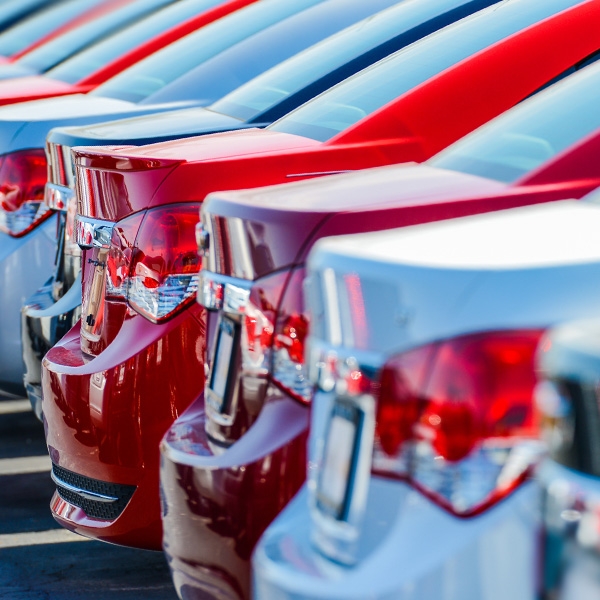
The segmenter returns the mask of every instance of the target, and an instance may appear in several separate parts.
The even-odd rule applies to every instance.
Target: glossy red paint
[[[214,247],[219,249],[219,256],[232,257],[227,251],[229,222],[236,219],[237,245],[250,247],[259,226],[263,238],[270,241],[267,249],[269,260],[253,261],[255,277],[262,277],[273,271],[303,264],[315,241],[322,237],[388,229],[569,198],[580,198],[600,185],[600,166],[595,158],[600,150],[600,131],[596,131],[526,176],[510,184],[458,172],[435,168],[424,164],[389,166],[315,180],[249,190],[212,193],[203,205],[204,217],[214,235]],[[204,268],[224,274],[239,277],[240,273],[233,260],[208,256]]]
[[[186,21],[167,30],[119,57],[74,84],[64,82],[42,75],[24,77],[0,81],[0,105],[4,105],[46,98],[83,93],[87,93],[127,68],[139,61],[190,33],[230,13],[256,1],[257,0],[229,0]],[[120,1],[116,3],[117,7],[132,0]]]
[[[30,76],[22,77],[0,81],[0,105],[5,105],[45,98],[76,94],[77,93],[85,93],[92,90],[93,86],[81,86],[77,84],[71,84],[47,77],[43,75],[34,75]]]
[[[274,514],[278,514],[298,490],[305,479],[306,463],[304,459],[309,416],[309,409],[271,389],[269,400],[254,425],[236,447],[222,454],[205,432],[206,417],[203,396],[197,399],[168,432],[162,443],[161,488],[165,529],[164,546],[179,596],[190,600],[206,598],[211,593],[220,598],[236,598],[248,596],[250,586],[248,564],[252,550]],[[194,461],[187,460],[192,455],[204,455],[207,459],[211,470],[198,479]]]
[[[101,481],[137,486],[133,496],[121,514],[112,520],[90,518],[83,511],[55,494],[51,504],[54,517],[64,526],[78,533],[114,543],[159,550],[161,546],[161,528],[158,490],[159,442],[169,426],[203,389],[203,376],[197,377],[204,358],[206,335],[202,308],[194,307],[163,325],[153,325],[139,315],[123,315],[122,326],[109,348],[99,358],[92,359],[81,352],[79,325],[72,329],[48,354],[44,366],[42,407],[44,415],[49,452],[54,465]],[[197,368],[189,370],[191,357]],[[166,372],[171,374],[172,378],[163,377]]]

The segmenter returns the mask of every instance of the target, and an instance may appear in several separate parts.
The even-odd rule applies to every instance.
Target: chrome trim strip
[[[65,186],[47,182],[45,187],[44,202],[50,209],[60,211],[67,211],[68,202],[75,196],[74,190]]]
[[[59,487],[61,487],[69,491],[77,494],[88,500],[97,501],[107,503],[112,503],[117,502],[120,498],[87,491],[67,483],[58,478],[52,470],[51,473],[51,477],[53,482]]]
[[[202,222],[197,223],[195,231],[196,241],[198,248],[198,252],[201,257],[205,256],[208,252],[210,244],[210,235],[208,231],[203,226]]]
[[[66,183],[69,187],[74,188],[75,180],[75,170],[74,161],[72,153],[72,148],[69,146],[61,146],[63,157],[64,172],[66,179]]]
[[[77,244],[83,249],[99,248],[102,249],[109,249],[112,236],[112,232],[115,225],[113,222],[95,219],[77,214],[75,221],[75,236]]]
[[[225,313],[235,316],[239,316],[244,314],[247,303],[249,299],[250,291],[253,281],[239,279],[228,276],[222,275],[208,271],[202,270],[199,275],[199,281],[197,299],[200,304],[209,310],[221,310]]]

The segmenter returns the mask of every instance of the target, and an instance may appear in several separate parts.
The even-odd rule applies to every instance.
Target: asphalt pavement
[[[50,475],[50,462],[47,454],[42,426],[34,416],[26,400],[0,400],[0,598],[19,600],[113,600],[176,600],[177,596],[172,585],[168,567],[162,553],[125,548],[89,540],[65,530],[56,523],[50,514],[49,502],[54,490]]]

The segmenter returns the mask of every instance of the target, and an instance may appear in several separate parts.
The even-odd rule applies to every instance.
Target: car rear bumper
[[[25,366],[24,381],[25,389],[37,417],[41,420],[41,364],[44,356],[76,323],[80,317],[81,295],[81,281],[79,276],[72,286],[58,301],[54,301],[53,292],[54,279],[52,278],[34,294],[26,300],[23,306],[21,316],[21,327],[23,350],[23,361]]]
[[[362,528],[361,555],[357,563],[350,567],[331,561],[315,549],[310,539],[311,519],[306,485],[263,535],[253,555],[253,592],[256,599],[342,598],[401,599],[473,600],[482,598],[532,600],[538,597],[538,544],[540,529],[540,493],[535,483],[527,483],[502,502],[477,517],[462,519],[450,515],[405,483],[371,477],[367,514]]]
[[[246,598],[249,594],[251,553],[261,534],[297,491],[305,479],[306,467],[306,438],[309,420],[309,409],[282,395],[266,402],[257,420],[241,439],[228,448],[215,445],[205,433],[204,396],[199,397],[168,431],[161,445],[161,487],[163,503],[164,547],[170,564],[175,585],[181,598],[192,599],[206,598],[208,593],[217,598]]]
[[[23,368],[20,323],[19,316],[23,300],[33,293],[52,274],[56,244],[56,218],[52,217],[28,234],[21,238],[13,238],[3,233],[0,234],[0,300],[0,392],[23,395]]]
[[[173,421],[203,389],[202,367],[204,354],[205,330],[200,307],[194,306],[163,325],[155,325],[137,315],[126,318],[114,340],[99,356],[92,358],[82,354],[80,347],[79,325],[74,326],[48,353],[42,362],[42,408],[49,451],[54,465],[66,471],[67,482],[83,493],[67,490],[55,495],[51,504],[53,515],[65,527],[86,536],[124,545],[153,549],[161,549],[161,530],[158,480],[160,440]],[[90,492],[112,497],[115,486],[134,486],[133,494],[118,513],[99,519],[96,504],[88,515],[84,508]]]

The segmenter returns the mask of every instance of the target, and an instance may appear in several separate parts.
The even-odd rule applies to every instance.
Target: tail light
[[[194,230],[199,217],[197,203],[162,207],[133,215],[113,225],[106,257],[106,298],[126,300],[131,308],[154,323],[161,322],[173,316],[194,300],[197,291],[200,260],[197,254]],[[91,247],[91,234],[83,227],[78,227],[78,242],[85,247]]]
[[[198,275],[200,264],[195,237],[195,227],[199,219],[199,204],[160,208],[148,212],[142,223],[137,237],[129,274],[128,301],[132,308],[149,319],[156,322],[169,318],[182,308],[194,300],[198,287]]]
[[[469,335],[430,345],[395,357],[386,364],[381,375],[376,420],[373,471],[382,475],[408,478],[417,488],[454,514],[465,516],[476,514],[506,495],[524,480],[539,454],[540,445],[535,442],[537,431],[533,408],[533,394],[536,383],[534,357],[541,331],[503,331]]]
[[[44,189],[47,177],[47,164],[44,149],[32,149],[12,153],[0,157],[0,230],[14,237],[20,237],[28,233],[53,214],[44,203]]]
[[[265,377],[269,375],[274,384],[300,402],[307,403],[312,399],[312,387],[308,379],[304,359],[304,344],[308,329],[308,321],[305,313],[302,295],[303,269],[296,269],[292,271],[281,272],[263,279],[252,287],[242,321],[242,367],[244,376]]]

